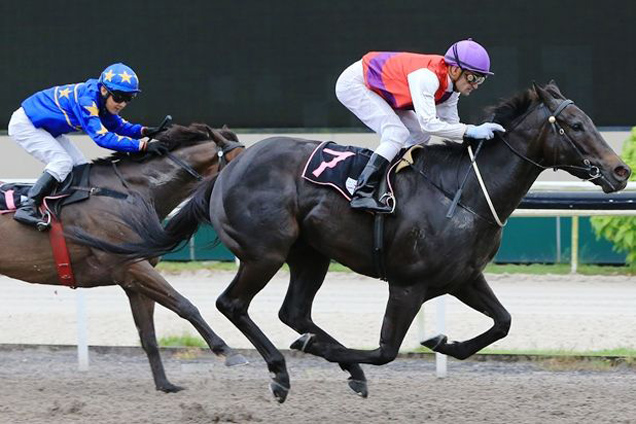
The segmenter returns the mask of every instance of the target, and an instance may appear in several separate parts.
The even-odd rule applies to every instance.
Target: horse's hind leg
[[[174,289],[147,261],[131,264],[126,271],[125,281],[121,284],[124,289],[140,293],[178,314],[192,324],[210,347],[215,354],[225,356],[227,366],[243,364],[247,362],[241,355],[233,351],[209,326],[204,320],[196,307],[188,300]]]
[[[178,392],[184,388],[174,385],[168,381],[161,359],[160,355],[154,327],[154,308],[155,302],[141,294],[130,290],[125,290],[129,299],[135,324],[138,330],[140,337],[142,346],[147,355],[150,365],[156,389],[167,393]]]
[[[287,262],[290,268],[290,284],[283,304],[279,312],[279,318],[287,325],[304,336],[291,345],[291,349],[303,350],[306,344],[314,340],[329,344],[342,346],[340,343],[314,323],[311,316],[313,302],[316,294],[322,285],[328,269],[330,260],[310,247],[306,246],[295,246],[288,257]],[[341,369],[350,372],[349,385],[354,392],[363,397],[368,397],[368,392],[366,378],[360,365],[356,363],[339,363]]]
[[[456,292],[452,293],[455,297],[470,307],[480,312],[493,319],[494,323],[490,329],[474,338],[463,342],[454,342],[448,343],[446,335],[439,335],[425,341],[421,342],[421,344],[433,350],[453,357],[459,359],[465,359],[474,354],[485,347],[507,335],[511,325],[511,316],[495,296],[482,274],[481,274],[473,281],[464,285]]]
[[[380,335],[379,348],[371,350],[348,349],[340,345],[324,343],[319,340],[309,342],[305,348],[306,352],[323,357],[329,361],[341,363],[365,363],[380,365],[387,363],[395,359],[407,331],[425,298],[426,290],[426,284],[397,284],[390,280],[389,285],[389,296]]]
[[[229,286],[218,298],[216,304],[218,310],[222,313],[243,333],[259,352],[264,359],[272,376],[272,381],[270,385],[270,389],[279,403],[285,402],[290,387],[290,383],[284,356],[272,343],[251,319],[248,313],[249,306],[253,298],[269,281],[284,263],[280,261],[261,257],[257,262],[241,262],[238,272]]]

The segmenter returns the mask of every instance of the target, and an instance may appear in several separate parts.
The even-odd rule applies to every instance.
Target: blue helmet
[[[135,72],[128,66],[122,63],[116,63],[107,67],[101,74],[98,82],[102,84],[110,91],[116,91],[128,93],[137,93],[141,91],[139,88],[139,80]]]

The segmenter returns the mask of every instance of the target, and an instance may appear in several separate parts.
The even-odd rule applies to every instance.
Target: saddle
[[[91,164],[83,164],[75,167],[66,179],[56,187],[52,193],[44,198],[43,205],[45,209],[45,213],[51,213],[57,220],[62,207],[69,204],[76,203],[86,200],[92,195],[107,196],[122,199],[128,199],[128,194],[105,188],[91,187],[89,179],[90,168]],[[0,184],[0,214],[13,212],[20,207],[27,198],[27,193],[33,184],[17,182],[19,183],[4,183]]]

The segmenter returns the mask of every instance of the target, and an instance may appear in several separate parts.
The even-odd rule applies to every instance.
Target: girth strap
[[[387,281],[385,257],[384,253],[384,221],[386,213],[375,213],[374,219],[373,236],[373,259],[377,275],[382,281]],[[377,191],[380,193],[385,193],[387,189],[387,183],[386,178],[382,178]]]
[[[51,226],[49,232],[49,236],[59,280],[61,284],[72,288],[76,288],[76,282],[72,268],[69,254],[65,238],[63,232],[63,228],[61,222],[55,217],[51,215]]]

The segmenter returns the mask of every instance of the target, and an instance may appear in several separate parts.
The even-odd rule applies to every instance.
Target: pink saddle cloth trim
[[[14,202],[13,193],[14,195],[14,190],[9,190],[4,193],[5,199],[6,204],[9,210],[15,210],[16,206]]]

